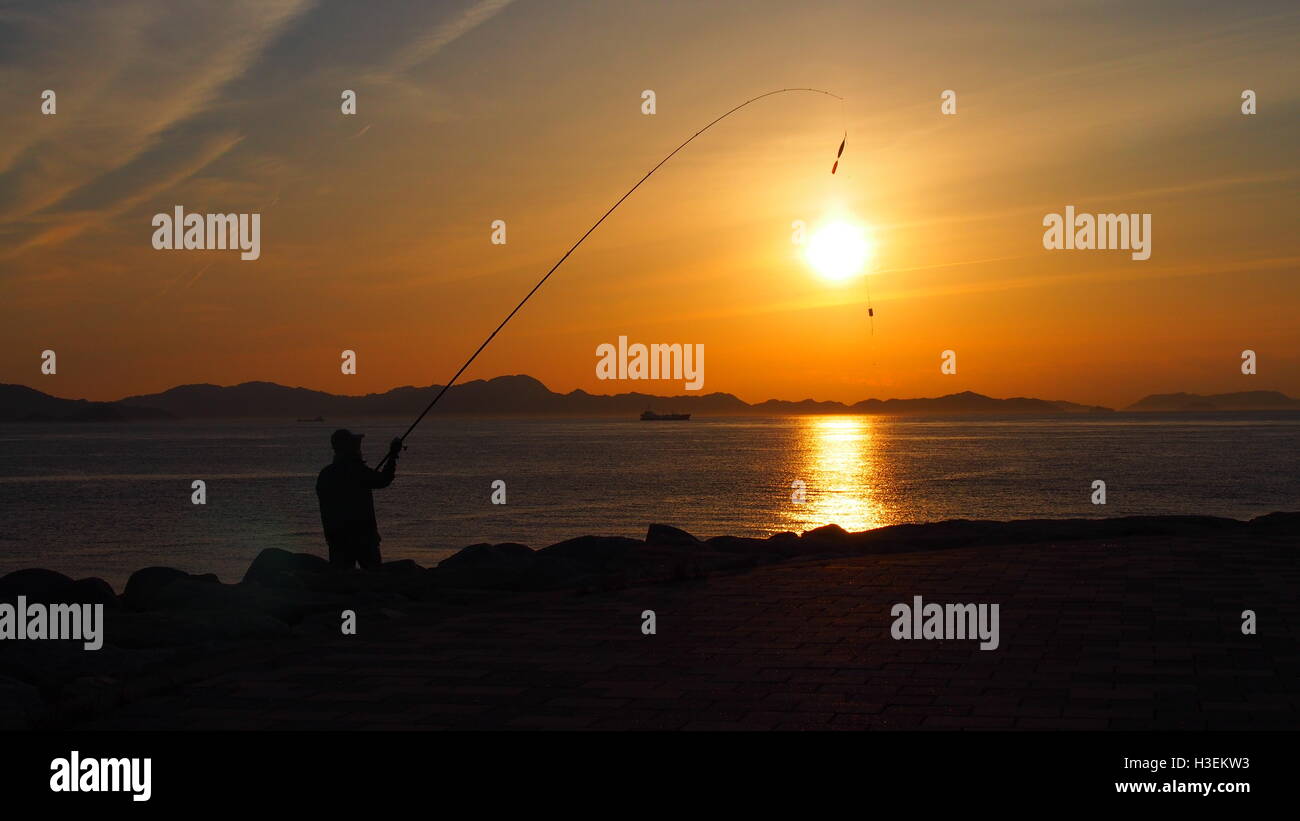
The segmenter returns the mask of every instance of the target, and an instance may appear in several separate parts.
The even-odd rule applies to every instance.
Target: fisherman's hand
[[[394,438],[390,444],[388,455],[390,459],[397,459],[404,447],[403,442],[401,438]]]

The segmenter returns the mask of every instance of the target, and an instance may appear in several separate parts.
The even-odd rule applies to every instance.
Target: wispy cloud
[[[14,41],[7,80],[0,92],[0,110],[30,112],[13,119],[0,150],[0,236],[6,241],[2,260],[35,248],[60,244],[150,198],[160,196],[206,170],[246,140],[246,156],[228,157],[215,181],[210,173],[199,189],[250,188],[239,178],[257,179],[259,201],[274,200],[297,159],[278,132],[302,130],[319,106],[315,84],[300,88],[291,100],[279,96],[277,80],[287,71],[301,76],[303,68],[406,84],[402,76],[500,12],[511,0],[478,0],[450,15],[436,7],[401,10],[393,25],[369,34],[365,45],[372,59],[350,69],[333,47],[349,37],[350,8],[301,0],[243,0],[178,4],[146,0],[107,3],[87,2],[17,5],[0,11],[0,25]],[[36,113],[45,87],[58,94],[58,114],[46,117]],[[316,154],[339,142],[317,134]],[[297,44],[279,48],[294,36],[308,44],[305,51]],[[281,129],[267,125],[270,115],[284,118]],[[370,130],[368,123],[351,136],[353,140]]]
[[[51,117],[15,117],[0,153],[0,216],[19,216],[50,204],[107,172],[125,165],[156,144],[166,131],[210,105],[221,87],[244,71],[287,21],[308,7],[304,0],[248,1],[178,5],[142,2],[110,4],[91,2],[38,5],[31,11],[8,9],[0,17],[17,39],[13,81],[3,84],[3,110],[37,112],[39,90],[50,88],[59,95],[59,113]]]
[[[396,51],[386,68],[390,74],[400,74],[411,70],[435,55],[448,45],[489,20],[511,4],[514,0],[478,0],[458,14],[436,25],[430,30]]]
[[[13,220],[0,227],[1,235],[12,238],[6,250],[0,254],[0,260],[12,257],[37,247],[61,243],[69,240],[95,225],[101,225],[135,205],[170,189],[232,150],[243,139],[232,133],[207,136],[167,164],[151,162],[152,173],[147,175],[125,174],[131,185],[120,187],[111,186],[112,180],[122,169],[116,169],[73,193],[62,203],[19,220]]]

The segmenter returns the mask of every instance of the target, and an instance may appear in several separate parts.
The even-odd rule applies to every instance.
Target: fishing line
[[[634,192],[661,167],[696,138],[727,117],[753,103],[770,96],[792,92],[805,92],[821,94],[844,102],[844,98],[825,90],[812,88],[783,88],[758,95],[734,107],[710,122],[682,143],[653,167],[611,206],[562,256],[505,317],[435,396],[399,438],[402,443],[477,357],[523,306],[582,243],[592,233]],[[840,147],[831,173],[834,174],[846,143],[847,131]],[[386,455],[378,464],[376,469],[382,468],[390,458]]]

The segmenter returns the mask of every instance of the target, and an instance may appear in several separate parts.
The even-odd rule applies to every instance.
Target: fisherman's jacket
[[[377,471],[367,466],[359,459],[336,456],[335,461],[320,471],[316,484],[316,491],[320,505],[321,518],[326,537],[371,536],[378,538],[377,526],[372,490],[388,487],[394,479],[397,460],[389,460],[383,471]]]

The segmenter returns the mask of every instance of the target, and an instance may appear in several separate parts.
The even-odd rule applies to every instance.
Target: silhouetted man
[[[388,487],[394,479],[397,459],[402,447],[401,439],[394,439],[388,453],[388,460],[382,472],[366,466],[361,450],[362,434],[353,434],[345,429],[338,429],[331,435],[334,461],[321,470],[316,485],[325,537],[329,551],[329,561],[332,566],[349,570],[359,564],[364,570],[381,566],[380,542],[371,490]]]

